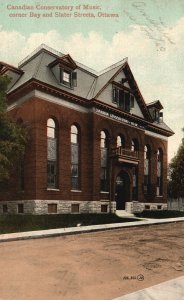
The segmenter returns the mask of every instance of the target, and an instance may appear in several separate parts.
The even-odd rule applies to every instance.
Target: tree
[[[168,192],[169,196],[173,198],[184,197],[184,138],[182,138],[182,142],[178,149],[177,153],[173,159],[172,159],[170,164],[169,167],[169,173]],[[182,130],[184,133],[184,128]]]
[[[9,82],[10,84],[10,79],[5,76],[0,76],[0,182],[3,182],[10,178],[11,173],[15,165],[20,161],[24,154],[28,135],[25,127],[20,124],[16,124],[10,117],[7,112],[6,96],[6,92]]]

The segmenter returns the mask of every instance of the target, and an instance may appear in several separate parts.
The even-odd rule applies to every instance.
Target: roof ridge
[[[89,98],[87,97],[91,95],[90,94],[93,96],[96,86],[97,82],[97,78],[94,78],[94,79],[90,88],[88,92],[86,97]]]
[[[98,72],[98,76],[100,76],[105,73],[106,73],[111,70],[119,66],[120,66],[126,62],[128,62],[128,57],[125,58],[120,61],[118,61],[118,62],[113,64],[106,68],[101,71]]]
[[[35,69],[35,71],[32,77],[35,77],[35,79],[37,75],[42,61],[43,60],[44,52],[41,54],[40,60]]]
[[[40,51],[43,50],[49,51],[51,54],[61,57],[68,54],[65,54],[64,54],[50,47],[43,43],[39,46],[22,60],[18,64],[18,68],[20,68],[26,63],[35,55]],[[128,59],[127,57],[122,60],[109,66],[106,68],[100,71],[97,71],[81,63],[76,60],[73,61],[76,62],[77,66],[89,72],[93,75],[97,76],[101,76],[103,74],[124,63],[128,61]],[[69,53],[68,53],[71,57],[72,57]]]

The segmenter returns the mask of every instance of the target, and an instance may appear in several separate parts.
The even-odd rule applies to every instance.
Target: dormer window
[[[51,69],[52,71],[59,83],[68,87],[72,88],[77,86],[77,72],[73,71],[76,70],[77,66],[76,64],[70,56],[71,55],[65,55],[55,59],[55,60],[48,65]]]
[[[163,122],[163,112],[158,111],[160,110],[155,109],[154,112],[154,116],[153,114],[154,121],[158,122],[159,123]]]
[[[67,83],[70,83],[71,79],[71,74],[69,72],[63,71],[63,81]]]
[[[65,85],[70,86],[71,86],[71,72],[65,70],[61,68],[60,71],[60,82]]]
[[[163,109],[163,107],[159,100],[156,100],[156,101],[149,103],[147,106],[152,117],[153,121],[155,121],[159,123],[163,122],[163,112],[159,112]]]
[[[159,122],[159,111],[155,109],[154,113],[154,117],[155,121]]]
[[[74,87],[77,86],[77,73],[75,72],[69,71],[62,68],[60,68],[60,83],[64,84],[65,85],[70,87]]]

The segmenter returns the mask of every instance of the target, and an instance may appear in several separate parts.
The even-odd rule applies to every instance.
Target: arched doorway
[[[119,210],[124,210],[125,208],[125,202],[129,201],[130,197],[130,179],[128,173],[124,171],[122,171],[117,175],[116,180],[115,191],[116,209]]]

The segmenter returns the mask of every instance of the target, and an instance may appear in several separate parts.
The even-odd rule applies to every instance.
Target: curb
[[[182,218],[157,219],[145,219],[142,221],[127,222],[121,223],[106,224],[100,225],[95,225],[76,227],[54,229],[35,231],[16,233],[12,233],[4,234],[0,235],[0,243],[5,242],[22,240],[35,239],[54,237],[76,234],[93,232],[109,230],[125,228],[130,227],[146,226],[151,225],[155,225],[180,222],[184,221],[184,217],[180,217]]]

